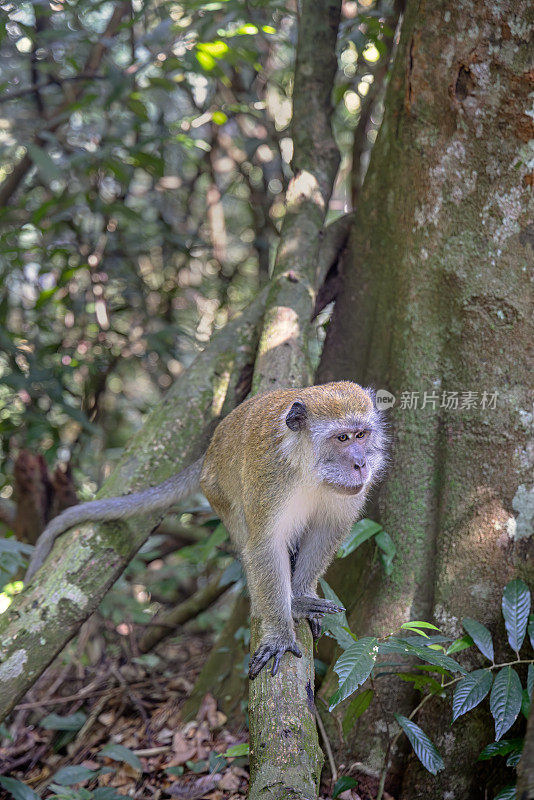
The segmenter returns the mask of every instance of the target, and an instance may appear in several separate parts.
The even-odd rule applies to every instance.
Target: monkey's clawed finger
[[[278,671],[281,659],[285,652],[290,652],[299,658],[303,656],[295,641],[284,644],[266,643],[260,646],[252,656],[249,667],[249,677],[252,681],[259,673],[271,658],[273,658],[272,675],[276,675]]]
[[[327,614],[336,614],[346,610],[342,607],[337,605],[331,601],[317,597],[309,596],[298,596],[293,598],[292,603],[292,614],[294,618],[307,617],[321,617]]]

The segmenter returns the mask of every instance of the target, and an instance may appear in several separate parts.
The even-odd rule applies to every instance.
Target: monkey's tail
[[[44,562],[52,548],[56,538],[68,529],[86,522],[111,521],[129,518],[138,514],[146,514],[160,510],[165,510],[200,489],[200,478],[204,457],[203,456],[182,471],[156,486],[127,495],[111,498],[105,498],[76,505],[68,508],[51,520],[39,538],[33,552],[25,578],[25,582],[29,581]]]

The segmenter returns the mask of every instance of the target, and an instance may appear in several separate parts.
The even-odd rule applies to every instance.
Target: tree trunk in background
[[[519,574],[534,588],[532,566],[532,441],[528,429],[533,413],[528,401],[527,349],[531,343],[529,281],[534,246],[532,136],[532,65],[528,63],[534,10],[529,0],[419,3],[409,1],[386,101],[385,116],[359,202],[346,264],[344,289],[339,296],[319,372],[319,381],[348,378],[389,390],[398,398],[391,415],[393,461],[379,500],[381,520],[398,547],[394,573],[387,579],[380,570],[363,572],[351,625],[357,634],[384,634],[408,619],[435,620],[446,634],[461,635],[461,617],[471,616],[485,623],[502,642],[501,592],[507,580]],[[446,769],[434,778],[413,758],[394,753],[388,787],[397,798],[483,798],[488,784],[475,777],[473,766],[482,747],[494,738],[487,713],[465,715],[450,729],[450,705],[436,699],[416,720],[434,740],[445,759]],[[412,710],[416,702],[407,683],[381,678],[377,685],[384,705],[374,703],[358,722],[350,737],[351,757],[380,771],[385,753],[384,708],[395,731],[391,712]],[[403,408],[402,392],[419,393],[417,409]],[[473,408],[462,408],[463,391],[478,393]],[[337,680],[329,674],[321,695],[329,698]],[[458,392],[458,409],[441,406],[452,392]],[[496,409],[486,407],[496,392]]]

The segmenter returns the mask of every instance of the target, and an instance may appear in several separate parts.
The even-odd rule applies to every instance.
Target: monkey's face
[[[349,427],[344,425],[333,431],[330,424],[321,437],[317,430],[321,426],[315,425],[316,430],[315,435],[316,468],[320,482],[337,492],[343,494],[359,494],[370,481],[373,471],[373,459],[369,446],[373,431],[367,426],[358,425]]]
[[[314,413],[313,404],[297,401],[290,407],[285,419],[287,426],[293,431],[304,448],[307,443],[312,445],[315,475],[321,483],[336,492],[345,495],[357,495],[381,474],[385,463],[385,442],[383,418],[381,413],[376,410],[371,394],[358,386],[358,406],[353,413],[344,413],[341,418],[329,418],[324,414]]]

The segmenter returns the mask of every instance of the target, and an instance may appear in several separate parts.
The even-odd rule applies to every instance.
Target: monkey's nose
[[[354,462],[354,469],[357,470],[361,470],[365,468],[366,464],[365,459],[363,458],[361,459],[356,459]]]

